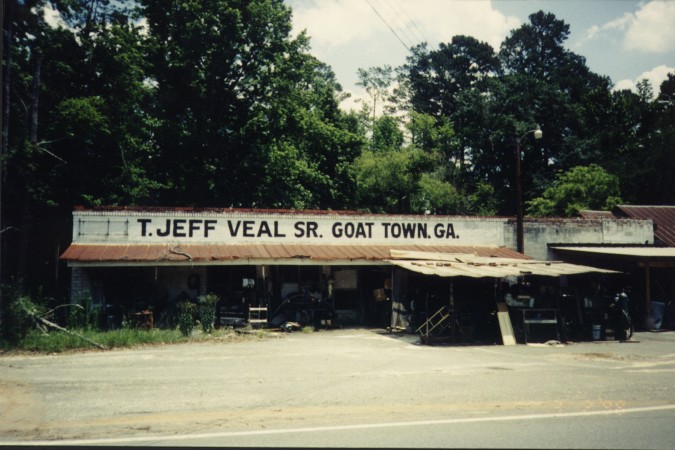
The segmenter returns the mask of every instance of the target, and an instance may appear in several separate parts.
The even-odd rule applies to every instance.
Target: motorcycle
[[[614,339],[624,341],[628,340],[634,335],[634,328],[631,317],[629,313],[629,302],[630,300],[627,291],[629,289],[624,289],[615,295],[608,303],[605,315],[606,328],[611,328],[614,332]]]

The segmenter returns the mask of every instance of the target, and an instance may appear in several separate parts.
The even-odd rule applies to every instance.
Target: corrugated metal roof
[[[675,259],[675,247],[617,247],[611,246],[607,247],[589,246],[554,246],[553,249],[557,251],[614,256],[630,257],[634,258],[651,259]]]
[[[244,244],[173,244],[83,244],[75,243],[70,245],[60,258],[73,263],[84,263],[94,265],[98,263],[125,263],[143,265],[149,265],[157,263],[224,263],[237,263],[244,264],[246,260],[289,262],[300,260],[320,262],[332,262],[341,261],[381,263],[391,258],[392,249],[403,251],[470,254],[485,257],[496,257],[516,259],[528,259],[523,255],[506,247],[486,246],[462,246],[382,245],[331,245]]]
[[[619,205],[616,209],[630,218],[639,219],[651,219],[655,226],[654,236],[657,240],[670,247],[675,247],[675,206],[645,206]]]
[[[474,278],[501,278],[509,276],[520,276],[527,275],[550,276],[554,277],[566,275],[571,275],[594,272],[603,273],[619,273],[615,271],[586,266],[555,261],[545,261],[527,260],[511,258],[485,257],[473,255],[451,254],[442,255],[429,253],[425,259],[423,253],[417,252],[392,252],[392,256],[406,257],[410,259],[393,259],[389,260],[392,264],[409,270],[428,275],[434,275],[444,277],[458,277],[462,276]]]

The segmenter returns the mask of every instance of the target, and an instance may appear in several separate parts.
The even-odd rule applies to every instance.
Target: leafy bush
[[[179,329],[184,336],[190,336],[194,327],[194,304],[188,301],[180,301],[176,306],[176,311],[178,326]]]
[[[620,182],[618,177],[609,173],[595,163],[588,166],[577,166],[566,172],[558,172],[552,186],[548,188],[543,192],[542,196],[527,202],[527,213],[535,216],[552,216],[573,217],[584,209],[610,211],[617,205],[621,203],[620,192]]]
[[[212,293],[208,294],[209,295],[199,297],[198,314],[198,320],[200,321],[202,328],[205,333],[211,333],[214,327],[216,316],[216,305],[219,300],[218,296]]]
[[[69,313],[66,319],[66,328],[86,329],[99,328],[99,312],[93,308],[93,301],[91,295],[87,292],[79,295],[75,305],[69,305]]]
[[[7,304],[4,308],[2,320],[2,337],[12,344],[16,344],[26,337],[34,325],[34,321],[28,312],[33,312],[37,311],[37,307],[29,297],[25,296],[20,296],[7,299]]]

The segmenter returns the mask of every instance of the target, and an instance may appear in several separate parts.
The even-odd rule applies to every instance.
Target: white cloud
[[[614,89],[615,91],[626,90],[636,91],[636,82],[632,80],[624,79],[626,80],[621,80],[616,83],[615,82]]]
[[[491,2],[471,0],[418,0],[413,3],[399,1],[377,0],[320,0],[316,1],[297,0],[289,2],[293,10],[293,22],[295,32],[306,29],[311,37],[312,47],[334,47],[362,41],[366,46],[368,41],[383,33],[390,33],[393,39],[400,39],[408,47],[427,41],[434,47],[441,42],[449,42],[453,36],[462,34],[473,36],[497,48],[510,30],[519,27],[520,21],[515,17],[505,15],[493,8]]]
[[[293,12],[293,21],[294,31],[298,32],[306,29],[311,38],[312,45],[333,47],[347,44],[365,39],[368,35],[379,31],[382,26],[366,2],[361,0],[320,0],[315,2],[305,1],[292,2]]]
[[[513,16],[507,16],[495,9],[490,2],[470,0],[459,1],[428,0],[424,1],[417,1],[407,8],[412,19],[421,29],[430,43],[435,44],[442,42],[449,42],[454,35],[469,35],[488,43],[497,49],[509,32],[521,25],[520,20]]]
[[[628,89],[636,92],[637,83],[645,79],[649,80],[654,92],[654,96],[658,95],[661,83],[666,80],[669,73],[675,73],[675,67],[669,67],[665,65],[660,65],[648,71],[645,71],[633,80],[626,79],[618,81],[615,85],[614,90],[621,90]]]
[[[602,25],[595,25],[587,29],[584,41],[592,40],[608,33],[623,33],[622,46],[627,50],[634,50],[652,53],[664,53],[675,49],[675,1],[653,0],[647,3],[640,4],[638,10],[634,13],[627,13],[620,17]]]
[[[507,16],[494,8],[490,0],[416,0],[412,2],[404,0],[286,0],[287,5],[293,9],[293,33],[307,30],[313,54],[333,67],[345,90],[352,93],[352,97],[341,104],[342,109],[360,109],[362,104],[356,100],[364,97],[364,91],[355,85],[357,69],[387,65],[394,67],[403,64],[409,54],[406,49],[426,41],[432,50],[442,42],[450,42],[454,35],[467,35],[488,43],[497,51],[501,43],[511,30],[520,27],[521,21],[514,16]]]
[[[624,41],[625,48],[632,50],[639,50],[656,53],[662,53],[675,49],[675,2],[671,1],[656,0],[642,5],[640,9],[635,13],[634,19],[630,23],[627,30]]]

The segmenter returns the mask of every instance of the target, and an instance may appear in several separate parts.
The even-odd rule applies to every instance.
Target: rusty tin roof
[[[83,263],[89,265],[127,263],[131,265],[150,265],[166,263],[181,264],[250,264],[254,263],[297,264],[303,261],[311,263],[334,263],[345,262],[369,264],[386,264],[386,260],[390,259],[392,250],[420,251],[446,253],[473,254],[477,256],[506,258],[527,259],[530,258],[506,247],[484,246],[402,245],[334,245],[250,244],[182,244],[178,245],[166,244],[83,244],[73,243],[66,250],[60,258],[71,263]]]
[[[675,206],[645,206],[619,205],[616,210],[622,215],[635,219],[651,219],[654,224],[654,235],[655,239],[664,245],[671,247],[675,247]]]

